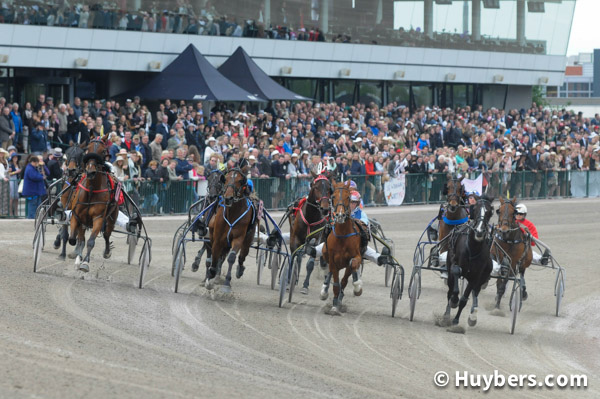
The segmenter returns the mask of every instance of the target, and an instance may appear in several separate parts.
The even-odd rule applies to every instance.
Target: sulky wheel
[[[292,270],[290,283],[289,290],[289,295],[288,302],[291,303],[294,289],[298,281],[300,270],[300,264],[301,258],[299,255],[295,255],[293,259],[292,260]]]
[[[257,262],[257,285],[261,285],[261,279],[264,266],[265,267],[268,257],[264,250],[258,249]]]
[[[395,317],[395,315],[397,307],[398,299],[399,301],[401,291],[400,282],[401,279],[397,268],[394,268],[394,273],[392,281],[391,295],[392,303],[392,317]]]
[[[283,304],[284,296],[285,298],[286,289],[288,282],[288,275],[290,266],[289,263],[288,259],[286,258],[283,263],[282,268],[280,273],[280,277],[279,284],[280,282],[279,291],[279,307],[281,308]]]
[[[560,312],[561,305],[565,287],[564,276],[562,269],[559,269],[557,280],[555,288],[556,304],[556,317],[558,317]]]
[[[185,259],[185,253],[184,242],[181,238],[177,246],[175,254],[173,260],[174,273],[175,281],[174,288],[174,292],[177,293],[181,274],[183,270]]]
[[[172,242],[172,255],[176,254],[175,253],[176,247],[185,230],[189,227],[189,222],[184,222],[183,224],[179,226],[174,235]]]
[[[416,304],[419,294],[419,290],[421,282],[420,279],[420,273],[417,272],[412,274],[409,286],[410,310],[409,321],[413,321]]]
[[[34,273],[37,272],[38,265],[40,260],[42,251],[43,243],[43,226],[41,223],[37,228],[35,234],[33,242],[34,267]]]
[[[269,257],[271,272],[271,289],[274,290],[275,288],[276,282],[279,275],[279,264],[281,255],[277,253],[273,252],[270,252]]]
[[[135,252],[139,237],[138,238],[139,230],[139,226],[135,225],[135,227],[133,231],[129,231],[129,234],[127,235],[128,251],[128,259],[126,263],[131,264],[134,258]]]
[[[521,302],[521,286],[519,280],[519,276],[516,276],[513,284],[513,288],[511,294],[510,302],[509,302],[511,314],[511,326],[510,330],[511,336],[514,332],[516,327],[517,316],[520,310]]]
[[[140,271],[139,278],[138,288],[143,288],[143,284],[145,273],[149,266],[151,259],[150,241],[146,240],[143,245],[139,260]]]
[[[392,265],[386,264],[385,267],[385,287],[388,287],[389,285],[389,281],[392,274],[393,269],[394,271],[394,266]]]

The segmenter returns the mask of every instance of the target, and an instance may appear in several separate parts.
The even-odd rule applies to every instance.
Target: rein
[[[230,237],[231,232],[235,225],[252,209],[254,210],[254,205],[250,200],[246,198],[246,203],[247,207],[245,211],[232,223],[228,220],[226,216],[226,212],[227,208],[223,200],[220,200],[219,205],[223,207],[224,209],[223,213],[223,217],[224,221],[228,224],[229,228],[227,235],[227,242],[229,246],[231,246]],[[254,223],[256,215],[256,212],[253,211],[253,216],[250,225]]]

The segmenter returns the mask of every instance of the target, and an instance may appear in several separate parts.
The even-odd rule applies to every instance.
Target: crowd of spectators
[[[285,189],[300,195],[308,192],[310,172],[316,172],[319,164],[335,169],[344,179],[352,178],[358,181],[366,204],[383,203],[383,184],[392,177],[407,173],[407,203],[441,200],[442,175],[484,172],[497,193],[519,195],[522,185],[510,181],[512,172],[530,171],[533,177],[524,195],[534,197],[544,188],[550,196],[569,195],[557,180],[561,171],[594,170],[598,169],[600,115],[586,119],[581,113],[546,109],[534,104],[530,109],[511,110],[472,108],[468,106],[455,109],[423,106],[412,111],[396,102],[381,106],[375,104],[291,103],[283,101],[270,103],[262,110],[252,113],[242,104],[236,109],[222,102],[205,111],[203,102],[167,101],[151,112],[137,97],[122,104],[113,100],[82,100],[76,97],[72,103],[57,103],[41,94],[35,104],[8,104],[0,97],[0,142],[4,151],[0,151],[0,180],[14,181],[6,198],[18,199],[16,180],[24,177],[30,154],[40,158],[36,169],[48,180],[59,178],[62,155],[69,146],[80,145],[95,137],[107,138],[110,143],[108,159],[118,179],[136,185],[148,181],[167,186],[174,181],[204,180],[210,171],[241,158],[249,159],[251,178],[269,179],[270,208],[284,208]],[[9,214],[7,207],[13,208],[13,201],[3,201],[2,214]],[[155,194],[151,206],[156,206],[159,199]],[[29,190],[25,181],[24,193]]]
[[[228,15],[218,11],[213,1],[205,1],[203,5],[195,6],[188,0],[179,0],[169,9],[162,9],[157,2],[143,1],[138,11],[126,10],[115,2],[92,2],[88,4],[78,3],[71,6],[68,2],[56,3],[32,3],[15,0],[3,2],[0,11],[0,23],[6,23],[103,29],[223,36],[263,38],[290,40],[324,41],[347,43],[379,44],[396,46],[471,49],[483,51],[495,51],[544,54],[546,50],[543,42],[528,42],[523,46],[513,40],[502,40],[498,38],[483,38],[475,41],[469,33],[434,32],[431,37],[427,35],[418,27],[409,29],[400,28],[395,30],[379,24],[349,24],[333,19],[328,34],[321,32],[318,20],[306,20],[306,24],[297,22],[295,27],[284,1],[271,22],[267,23],[263,4],[251,15],[233,15],[233,9]]]

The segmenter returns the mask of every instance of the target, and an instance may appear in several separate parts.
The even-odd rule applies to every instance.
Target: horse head
[[[207,179],[208,187],[207,195],[210,202],[215,201],[223,192],[223,188],[225,181],[225,175],[220,170],[216,169],[211,171]]]
[[[497,212],[498,216],[498,229],[503,237],[501,238],[507,239],[510,233],[518,228],[518,225],[516,221],[516,207],[517,199],[515,196],[512,200],[508,200],[501,197],[500,200],[500,206]]]
[[[249,169],[246,165],[244,168],[233,168],[228,171],[225,176],[224,191],[223,197],[225,206],[230,207],[235,202],[242,200],[248,193],[247,174]]]
[[[67,169],[67,176],[71,178],[75,178],[79,174],[82,164],[84,152],[81,148],[77,146],[70,147],[65,153]]]
[[[103,140],[99,138],[94,138],[96,139],[91,140],[87,146],[86,145],[87,153],[90,154],[96,154],[100,156],[104,159],[107,153],[107,145]]]
[[[477,198],[477,202],[473,205],[471,205],[471,210],[470,215],[472,220],[474,220],[475,224],[474,230],[475,234],[475,240],[479,242],[483,241],[487,234],[489,222],[493,214],[494,208],[492,204],[493,199],[486,196],[482,196]]]
[[[442,192],[447,196],[448,211],[453,213],[457,211],[460,206],[464,205],[464,188],[462,184],[463,176],[459,179],[452,178],[448,180]]]
[[[84,171],[88,180],[94,180],[98,173],[99,172],[103,171],[104,163],[104,159],[99,155],[95,153],[87,153],[83,158],[83,162],[85,166]]]
[[[344,223],[350,216],[350,182],[346,181],[345,183],[335,183],[333,187],[333,191],[331,203],[332,203],[331,210],[333,214],[333,219],[335,223],[340,224]]]
[[[330,201],[332,193],[332,182],[323,174],[316,176],[310,186],[310,191],[308,197],[309,203],[317,205],[321,214],[325,215],[329,213],[329,209]]]

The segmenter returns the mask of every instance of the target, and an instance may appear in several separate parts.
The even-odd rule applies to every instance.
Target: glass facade
[[[183,0],[123,0],[116,2],[99,2],[95,0],[81,0],[70,3],[47,1],[14,0],[5,2],[0,10],[0,23],[5,23],[161,32],[170,33],[338,42],[495,51],[560,55],[565,55],[569,38],[575,4],[575,0],[319,0],[201,0],[192,2]]]

